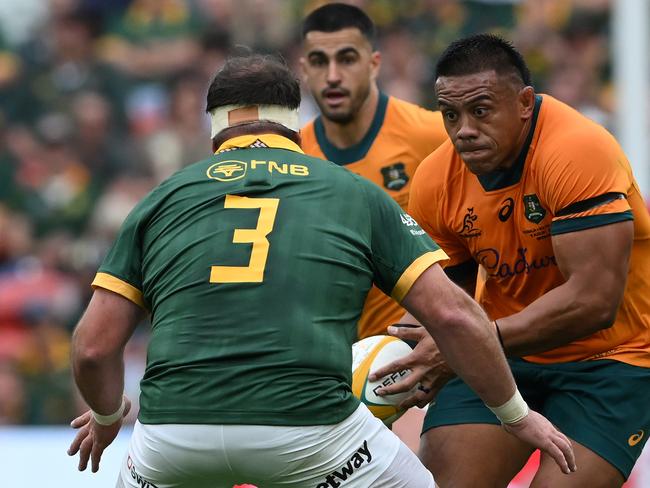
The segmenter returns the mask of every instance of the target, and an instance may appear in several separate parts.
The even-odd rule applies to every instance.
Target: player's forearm
[[[117,411],[121,404],[124,386],[124,368],[122,351],[107,355],[94,354],[91,350],[74,341],[73,346],[72,361],[74,378],[82,396],[92,410],[103,415],[109,415]]]
[[[516,314],[498,320],[507,353],[518,356],[546,351],[588,336],[613,325],[618,309],[623,298],[635,228],[630,220],[575,232],[552,236],[553,249],[558,268],[566,279],[564,283],[546,293]],[[590,350],[589,355],[604,351]],[[606,348],[610,348],[612,344],[602,344]]]
[[[502,405],[511,398],[515,390],[515,383],[493,328],[489,323],[488,318],[478,304],[446,277],[439,266],[432,266],[420,276],[402,302],[403,306],[413,314],[423,325],[435,341],[440,351],[450,367],[490,406]]]
[[[504,343],[504,347],[508,356],[520,356],[547,351],[570,343],[612,325],[615,317],[616,305],[609,306],[607,302],[611,297],[594,297],[594,293],[589,293],[585,290],[580,290],[568,282],[543,295],[520,312],[497,320],[498,326]]]
[[[84,398],[93,411],[101,415],[111,415],[121,406],[124,378],[123,351],[135,328],[143,316],[143,312],[141,308],[120,295],[98,287],[95,291],[87,309],[76,328],[72,339],[72,361],[74,378]]]
[[[457,316],[450,320],[440,323],[435,327],[424,325],[435,340],[441,352],[449,365],[477,394],[487,405],[494,406],[501,405],[511,398],[516,388],[511,372],[497,338],[489,324],[485,315],[476,304],[468,299],[466,306],[457,312]]]

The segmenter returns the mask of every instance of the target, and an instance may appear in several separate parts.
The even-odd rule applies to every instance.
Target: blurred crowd
[[[84,407],[71,381],[69,354],[71,333],[92,292],[89,283],[124,217],[145,193],[176,170],[210,155],[209,121],[204,111],[205,94],[211,77],[228,53],[244,45],[261,52],[281,53],[297,71],[300,52],[300,22],[305,13],[324,2],[305,0],[3,0],[0,4],[0,424],[65,424]],[[379,84],[385,92],[433,109],[432,72],[438,55],[452,39],[482,30],[500,33],[513,40],[529,61],[536,90],[552,94],[608,127],[613,109],[609,49],[610,0],[407,0],[361,0],[353,2],[366,10],[378,25],[383,64]],[[142,324],[126,350],[126,394],[136,401],[146,353],[147,324]],[[317,112],[307,93],[301,111],[305,122]]]

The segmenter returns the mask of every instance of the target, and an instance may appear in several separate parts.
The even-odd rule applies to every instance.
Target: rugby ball
[[[366,338],[354,343],[352,347],[352,393],[363,402],[375,416],[389,426],[407,411],[397,406],[412,393],[415,388],[407,392],[380,397],[374,392],[381,387],[388,386],[401,381],[410,375],[411,370],[407,369],[384,377],[374,382],[369,381],[368,377],[370,373],[412,352],[412,348],[405,342],[398,338],[386,335],[380,335]]]

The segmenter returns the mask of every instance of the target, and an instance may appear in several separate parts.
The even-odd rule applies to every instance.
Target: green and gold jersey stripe
[[[138,289],[130,284],[110,274],[100,272],[96,274],[91,286],[94,288],[103,288],[118,294],[126,298],[142,308],[146,310],[147,308],[144,302],[142,292]]]
[[[231,149],[237,149],[248,148],[258,140],[262,142],[271,148],[280,149],[284,149],[299,153],[304,154],[301,148],[296,143],[285,137],[274,134],[257,134],[255,135],[245,135],[239,136],[229,139],[222,144],[215,152],[216,153]]]
[[[392,298],[399,302],[401,302],[419,276],[434,263],[450,259],[442,249],[437,250],[432,252],[427,252],[415,260],[402,274],[396,284],[391,294]]]

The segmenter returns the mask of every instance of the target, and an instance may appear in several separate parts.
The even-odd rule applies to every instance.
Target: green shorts
[[[618,469],[627,479],[650,434],[650,368],[639,367],[612,360],[599,360],[550,364],[537,364],[518,359],[510,359],[509,363],[521,393],[531,408],[543,414],[566,435],[595,452]],[[480,423],[499,424],[498,420],[469,387],[457,377],[448,383],[436,397],[436,403],[429,407],[423,425],[423,432],[435,427],[446,425]]]

